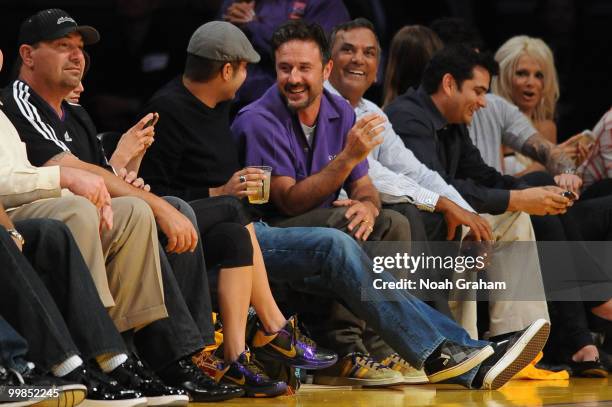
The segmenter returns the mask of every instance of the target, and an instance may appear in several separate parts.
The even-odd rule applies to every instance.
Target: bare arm
[[[380,210],[381,204],[380,196],[377,189],[374,186],[370,178],[367,175],[355,181],[349,187],[350,191],[349,195],[351,199],[359,201],[363,203],[369,203],[373,205],[374,209]]]
[[[547,186],[543,187],[534,187],[521,190],[511,190],[507,211],[522,211],[532,215],[555,215],[565,213],[572,204],[571,200],[561,195],[565,191],[555,186]]]
[[[140,165],[146,151],[150,146],[154,140],[154,127],[159,117],[158,113],[150,113],[145,116],[131,128],[127,132],[123,134],[112,156],[109,161],[112,167],[117,171],[122,168],[126,168],[128,172],[133,171],[138,174]]]
[[[544,165],[549,172],[554,175],[560,174],[566,172],[575,170],[575,166],[573,160],[567,155],[565,153],[561,147],[557,146],[540,135],[537,132],[526,140],[522,148],[521,153]]]
[[[5,210],[1,202],[0,205],[0,225],[7,229],[10,229],[15,227]]]
[[[137,197],[143,199],[151,208],[159,226],[166,235],[168,239],[167,251],[180,253],[189,250],[194,251],[197,244],[197,235],[191,222],[166,201],[147,191],[134,187],[103,168],[80,160],[70,153],[63,152],[57,155],[52,158],[44,164],[45,166],[56,165],[81,169],[98,175],[102,177],[110,194],[112,197],[129,196]]]
[[[274,204],[284,213],[291,216],[301,214],[319,205],[325,198],[339,189],[357,164],[366,159],[369,152],[376,146],[382,143],[383,139],[379,136],[385,128],[381,126],[385,121],[384,117],[374,114],[368,114],[358,120],[348,133],[345,147],[330,164],[318,173],[296,183],[295,179],[287,176],[273,176],[271,180],[271,197]],[[381,202],[377,197],[378,206]]]
[[[321,171],[299,182],[292,178],[287,176],[273,176],[271,179],[271,188],[270,190],[272,202],[284,213],[291,216],[302,214],[312,209],[321,203],[325,198],[339,189],[354,167],[357,163],[343,157],[342,153]]]

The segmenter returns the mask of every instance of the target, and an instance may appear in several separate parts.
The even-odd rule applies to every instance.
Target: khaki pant
[[[112,199],[113,219],[113,227],[111,231],[99,232],[99,216],[97,208],[86,199],[78,196],[70,196],[61,198],[45,199],[24,205],[9,212],[11,219],[15,221],[36,218],[50,218],[62,221],[68,226],[89,268],[102,302],[109,310],[109,314],[120,332],[139,327],[168,316],[164,303],[156,226],[152,212],[146,203],[138,198],[124,197]]]
[[[520,298],[520,290],[528,288],[531,297],[545,298],[544,288],[533,228],[529,215],[523,212],[506,212],[500,215],[482,215],[490,224],[496,242],[503,242],[494,249],[490,265],[487,269],[487,273],[495,280],[507,282],[508,290],[513,290],[508,294]],[[523,329],[536,319],[543,318],[550,321],[546,301],[535,301],[518,300],[514,301],[489,301],[490,329],[490,337]],[[455,319],[470,335],[474,339],[478,338],[476,301],[450,301],[449,305]],[[533,244],[521,246],[519,254],[513,245],[503,243],[516,241],[533,242]]]

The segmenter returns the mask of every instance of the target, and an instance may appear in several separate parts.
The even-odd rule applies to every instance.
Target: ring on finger
[[[239,182],[242,183],[246,183],[247,181],[247,179],[245,175],[240,175],[239,178]]]

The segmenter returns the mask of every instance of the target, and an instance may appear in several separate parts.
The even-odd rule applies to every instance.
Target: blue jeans
[[[453,321],[404,290],[387,290],[383,292],[372,288],[374,279],[380,279],[384,282],[397,281],[390,273],[373,274],[372,261],[350,236],[336,229],[307,227],[276,228],[257,221],[255,229],[269,276],[272,280],[284,282],[303,282],[306,292],[316,283],[321,295],[332,295],[343,300],[356,315],[364,320],[397,352],[414,367],[422,368],[424,362],[445,339],[467,346],[482,348],[489,342],[472,340],[466,331]],[[456,378],[452,382],[469,387],[478,369],[474,369]],[[362,289],[367,297],[367,301],[362,300]]]
[[[20,372],[24,372],[26,368],[26,363],[25,356],[28,350],[28,346],[26,340],[22,337],[0,316],[0,366],[1,366],[7,369],[14,369]]]

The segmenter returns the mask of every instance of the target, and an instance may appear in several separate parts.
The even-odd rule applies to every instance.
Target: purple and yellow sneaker
[[[234,385],[243,389],[245,393],[244,397],[274,397],[287,394],[288,387],[284,381],[271,379],[260,368],[256,363],[249,350],[247,349],[240,355],[236,361],[230,363],[222,362],[216,365],[217,370],[214,374],[214,377],[224,383]]]
[[[322,348],[318,348],[315,342],[301,333],[297,325],[297,318],[294,316],[288,320],[286,325],[278,332],[271,334],[266,333],[260,326],[252,341],[252,348],[262,360],[268,358],[282,362],[294,367],[312,370],[324,369],[335,364],[338,358],[336,353]]]

